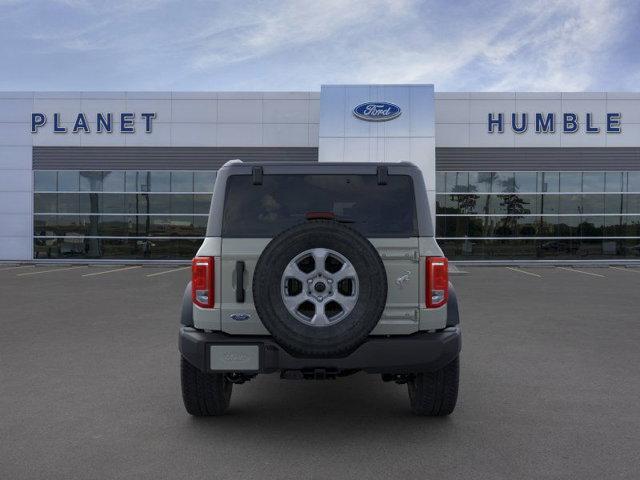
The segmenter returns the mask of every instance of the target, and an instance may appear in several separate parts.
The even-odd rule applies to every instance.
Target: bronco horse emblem
[[[395,283],[401,288],[410,280],[411,275],[411,271],[406,271],[405,273],[396,279]]]

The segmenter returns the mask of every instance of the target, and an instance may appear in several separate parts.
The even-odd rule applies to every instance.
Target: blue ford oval
[[[397,117],[401,114],[401,108],[394,104],[387,102],[368,102],[357,105],[353,110],[353,114],[360,119],[367,121],[386,121],[391,120]]]

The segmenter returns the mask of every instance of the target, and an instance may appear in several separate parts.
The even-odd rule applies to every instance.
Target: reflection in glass
[[[537,182],[538,172],[515,172],[515,189],[512,191],[519,192],[538,192]]]
[[[623,183],[622,182],[623,176],[623,172],[605,172],[605,192],[622,192]]]
[[[142,191],[155,192],[170,192],[170,172],[166,171],[152,171],[149,172],[147,184],[142,186]]]
[[[34,173],[34,189],[36,192],[41,191],[57,191],[57,171],[40,171],[36,170]]]
[[[538,191],[543,192],[559,192],[559,172],[540,172],[538,176],[539,185],[538,186]]]
[[[605,187],[605,176],[604,172],[583,172],[582,183],[582,192],[603,192]]]
[[[604,199],[605,195],[601,194],[583,194],[582,199],[582,208],[581,213],[585,214],[602,213],[604,212]]]
[[[171,172],[170,176],[171,178],[171,192],[193,192],[193,172]]]
[[[626,191],[640,193],[640,171],[631,171],[627,173],[627,180]]]
[[[497,192],[516,192],[516,184],[514,172],[495,172],[495,176],[493,180],[492,191]]]
[[[213,189],[216,177],[216,171],[198,171],[194,173],[194,192],[213,192]]]
[[[469,175],[468,172],[446,172],[446,191],[455,193],[456,192],[467,192],[468,190]]]
[[[104,171],[103,174],[103,186],[102,190],[105,192],[125,192],[125,171]]]
[[[560,172],[560,192],[582,192],[582,172]]]
[[[97,192],[102,191],[103,187],[103,172],[99,171],[80,171],[79,174],[80,187],[80,191],[86,191]]]
[[[78,192],[79,188],[79,171],[62,171],[58,171],[58,191]]]

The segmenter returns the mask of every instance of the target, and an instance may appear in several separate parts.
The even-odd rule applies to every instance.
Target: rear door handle
[[[236,261],[236,302],[243,303],[245,300],[244,277],[245,265],[244,261]]]

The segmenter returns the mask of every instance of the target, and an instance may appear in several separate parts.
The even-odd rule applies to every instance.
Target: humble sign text
[[[511,113],[507,119],[504,113],[488,113],[487,128],[488,133],[504,133],[506,127],[518,134],[525,133],[530,129],[538,133],[555,133],[559,131],[566,133],[576,133],[581,129],[590,134],[596,134],[601,132],[601,127],[596,125],[597,121],[592,113],[587,113],[582,117],[575,113],[564,113],[560,115],[553,113],[535,113],[530,117],[528,113]],[[617,112],[607,113],[604,119],[600,119],[603,126],[602,131],[609,133],[621,133],[621,113]]]

